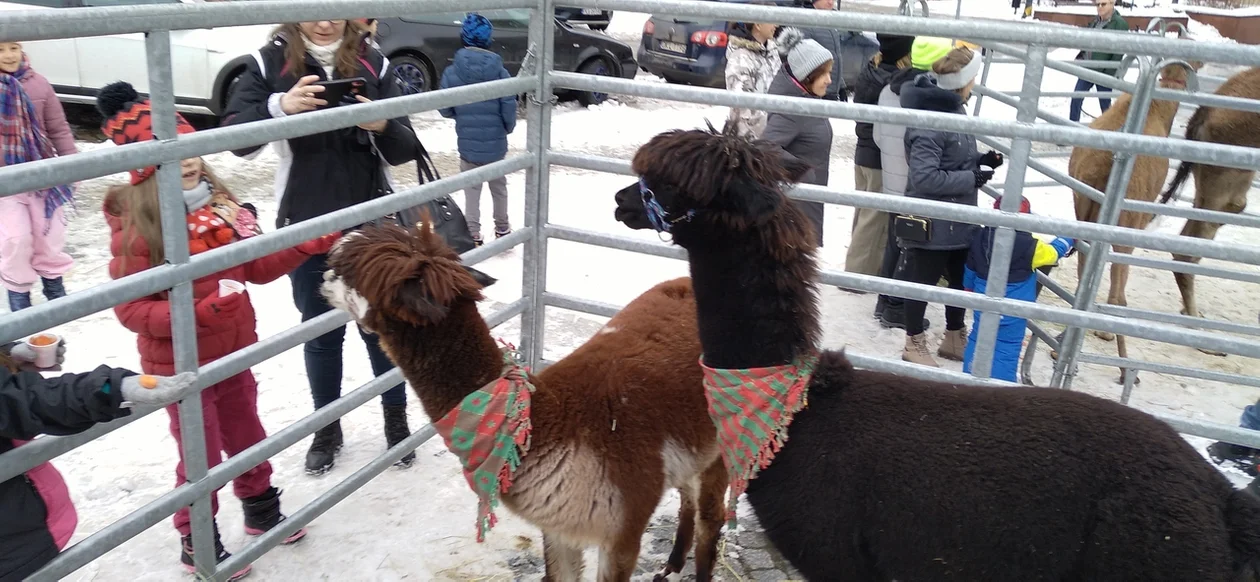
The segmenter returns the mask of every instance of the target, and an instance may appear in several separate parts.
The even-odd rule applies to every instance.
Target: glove
[[[196,375],[190,372],[186,372],[172,376],[154,376],[150,375],[128,376],[122,380],[121,393],[125,401],[124,408],[129,403],[133,405],[156,406],[165,406],[179,401],[190,386],[195,383]]]
[[[977,169],[973,171],[975,178],[975,186],[977,189],[988,183],[994,177],[994,171],[990,170],[985,170]]]
[[[299,244],[296,248],[301,252],[307,255],[313,256],[327,254],[341,237],[342,232],[336,232]]]
[[[978,163],[980,165],[995,169],[1003,165],[1004,159],[1002,155],[994,150],[990,150],[979,158]]]
[[[34,363],[36,359],[36,355],[34,349],[24,343],[17,343],[13,345],[9,353],[10,358],[14,360],[22,371],[55,371],[59,370],[65,359],[66,347],[64,337],[56,349],[56,361],[55,365],[49,368],[42,369],[35,367]]]
[[[244,304],[246,296],[244,292],[221,297],[216,291],[214,295],[207,296],[198,302],[195,307],[195,315],[198,325],[216,329],[228,325],[233,325],[235,314]]]

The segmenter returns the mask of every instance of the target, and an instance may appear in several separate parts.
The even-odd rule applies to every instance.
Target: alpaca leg
[[[1115,304],[1115,299],[1117,292],[1123,296],[1123,286],[1124,282],[1127,278],[1129,266],[1112,262],[1110,269],[1111,274],[1107,300],[1108,304]],[[1095,336],[1105,341],[1113,341],[1117,336],[1111,332],[1099,330],[1094,330]],[[1113,247],[1113,252],[1131,254],[1133,247]]]
[[[696,483],[692,482],[678,489],[681,497],[678,519],[678,525],[672,550],[664,569],[654,577],[654,582],[666,580],[670,574],[681,572],[684,567],[694,539],[697,504],[698,487]]]
[[[718,459],[702,474],[699,494],[697,502],[698,510],[695,560],[697,582],[708,582],[714,573],[718,556],[718,546],[726,515],[726,507],[724,498],[728,484],[728,474],[722,461]]]
[[[1128,265],[1112,264],[1112,277],[1108,300],[1108,304],[1122,306],[1127,306],[1126,290],[1128,277],[1130,269]],[[1127,358],[1127,345],[1125,336],[1115,335],[1118,356],[1122,359]],[[1116,247],[1117,252],[1132,254],[1132,247]],[[1126,369],[1121,367],[1118,383],[1123,383]],[[1134,377],[1134,384],[1140,384],[1140,378]]]
[[[629,582],[635,570],[640,550],[641,538],[650,520],[650,513],[654,506],[641,518],[626,516],[628,523],[624,524],[616,537],[600,549],[598,582]]]
[[[545,566],[545,574],[542,582],[578,582],[582,579],[583,564],[582,548],[569,545],[554,536],[543,533],[543,546]]]
[[[1194,204],[1196,208],[1237,214],[1246,209],[1247,195],[1255,172],[1237,169],[1213,167],[1197,167],[1194,172],[1196,193]],[[1183,303],[1182,314],[1198,317],[1203,316],[1197,305],[1195,293],[1194,275],[1187,273],[1174,273]],[[1181,235],[1205,239],[1213,241],[1221,225],[1190,220],[1184,225]],[[1173,254],[1173,260],[1198,264],[1201,258]],[[1221,352],[1199,348],[1203,352],[1211,355],[1226,356]]]

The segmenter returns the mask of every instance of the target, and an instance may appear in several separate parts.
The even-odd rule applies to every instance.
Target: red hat
[[[116,144],[121,145],[154,139],[150,104],[148,100],[142,100],[130,84],[123,81],[119,81],[102,88],[97,95],[97,107],[105,119],[101,131]],[[132,185],[137,185],[156,173],[156,165],[130,171]],[[176,130],[178,134],[186,134],[196,132],[181,114],[176,113]]]
[[[1031,213],[1031,208],[1030,201],[1026,198],[1021,198],[1020,213]],[[993,207],[995,209],[999,209],[1002,201],[1002,197],[1000,196],[995,199]]]

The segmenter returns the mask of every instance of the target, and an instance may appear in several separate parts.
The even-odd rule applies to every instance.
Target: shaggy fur
[[[628,581],[635,568],[642,536],[665,490],[677,487],[682,498],[675,546],[663,574],[681,571],[694,538],[698,580],[710,580],[725,509],[722,497],[728,484],[704,398],[694,298],[688,278],[660,283],[630,303],[597,334],[571,354],[533,377],[531,445],[503,498],[504,505],[543,531],[546,580],[575,582],[582,577],[582,548],[593,544],[601,549],[598,581]],[[352,313],[362,325],[380,335],[382,348],[401,369],[432,420],[444,416],[468,394],[500,376],[503,357],[476,305],[493,278],[461,264],[458,256],[427,225],[416,233],[393,226],[369,228],[346,237],[330,256],[324,292],[331,304]]]
[[[1129,200],[1152,202],[1157,198],[1168,174],[1169,159],[1142,155],[1136,157],[1133,172],[1124,197]],[[1113,164],[1113,151],[1075,147],[1069,161],[1069,175],[1105,193]],[[1145,121],[1143,134],[1158,137],[1169,137],[1180,102],[1167,100],[1153,100]],[[1132,95],[1124,94],[1109,109],[1090,124],[1092,130],[1117,131],[1122,128],[1130,110]],[[1107,304],[1127,306],[1126,289],[1130,265],[1112,262]],[[1188,71],[1183,66],[1174,64],[1161,70],[1160,87],[1185,90]],[[1075,211],[1077,220],[1097,222],[1101,205],[1079,192],[1075,192]],[[1153,218],[1153,214],[1122,211],[1117,225],[1141,230],[1146,228]],[[1094,331],[1095,335],[1109,341],[1115,338],[1119,357],[1127,358],[1126,338],[1104,331]],[[1117,253],[1132,254],[1134,246],[1115,245],[1111,247]],[[1083,273],[1085,260],[1078,260],[1078,279]],[[1122,368],[1118,382],[1123,382],[1124,372]],[[1193,63],[1197,71],[1202,63]]]
[[[775,547],[811,581],[1050,580],[1234,581],[1251,578],[1260,562],[1260,500],[1236,490],[1169,426],[1135,409],[1084,394],[1055,389],[983,387],[941,383],[853,369],[841,352],[824,352],[809,386],[809,404],[790,425],[788,443],[750,485],[746,496]],[[695,210],[695,219],[673,225],[674,242],[688,249],[706,364],[742,368],[785,363],[811,346],[817,335],[814,250],[800,234],[800,216],[784,200],[785,176],[799,177],[798,169],[781,168],[772,149],[732,136],[697,130],[668,132],[655,137],[637,151],[633,165],[671,217]],[[618,218],[632,228],[649,228],[637,183],[617,193]],[[697,176],[723,176],[709,184]]]
[[[1256,171],[1183,162],[1179,166],[1174,179],[1159,201],[1165,204],[1174,196],[1192,172],[1196,191],[1193,207],[1239,214],[1246,209],[1247,196]],[[1187,124],[1186,139],[1198,141],[1260,148],[1260,113],[1209,107],[1198,108]],[[1215,94],[1260,100],[1260,67],[1246,70],[1229,79],[1216,90]],[[1180,313],[1201,316],[1195,297],[1194,274],[1174,273],[1184,306]],[[1221,224],[1188,220],[1180,235],[1213,240]],[[1195,263],[1200,262],[1201,258],[1174,254],[1174,260]]]

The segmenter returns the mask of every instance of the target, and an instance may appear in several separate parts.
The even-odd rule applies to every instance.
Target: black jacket
[[[392,191],[383,163],[397,165],[413,160],[418,149],[418,141],[407,117],[390,119],[384,132],[375,135],[356,126],[275,143],[282,163],[275,177],[275,190],[279,202],[277,227],[313,218],[388,194]],[[287,70],[285,62],[286,38],[277,37],[256,53],[231,96],[225,111],[224,125],[233,125],[271,118],[279,110],[278,95],[290,90],[301,76],[316,75],[327,81],[326,73],[310,55],[306,55],[305,70],[297,72]],[[363,42],[359,67],[354,76],[365,78],[364,96],[375,101],[403,94],[395,78],[388,74],[388,60],[376,49]],[[262,145],[234,151],[238,156],[250,156],[261,150]],[[342,77],[334,70],[334,78]]]
[[[929,129],[912,127],[907,129],[904,140],[908,170],[908,178],[905,196],[947,202],[975,207],[977,203],[976,170],[980,158],[973,135]],[[901,92],[901,106],[905,108],[965,115],[962,99],[957,93],[939,88],[931,75],[922,75],[903,85]],[[977,225],[932,218],[929,239],[926,243],[900,240],[901,248],[923,248],[933,250],[953,250],[970,248]]]
[[[868,61],[859,76],[853,95],[852,103],[859,104],[877,105],[882,90],[898,70],[895,63],[881,63],[877,66],[872,61]],[[881,169],[881,152],[873,137],[873,123],[857,122],[854,127],[857,140],[855,151],[855,165],[863,167],[877,169]]]
[[[102,366],[90,373],[65,375],[47,379],[31,371],[15,374],[0,366],[0,455],[15,448],[14,440],[29,440],[41,434],[64,435],[79,433],[99,423],[130,415],[130,409],[122,409],[121,380],[134,373],[124,370]],[[49,504],[70,503],[69,499],[44,499],[27,476],[23,475],[0,483],[0,582],[18,581],[32,573],[57,556],[58,549],[46,522]]]

